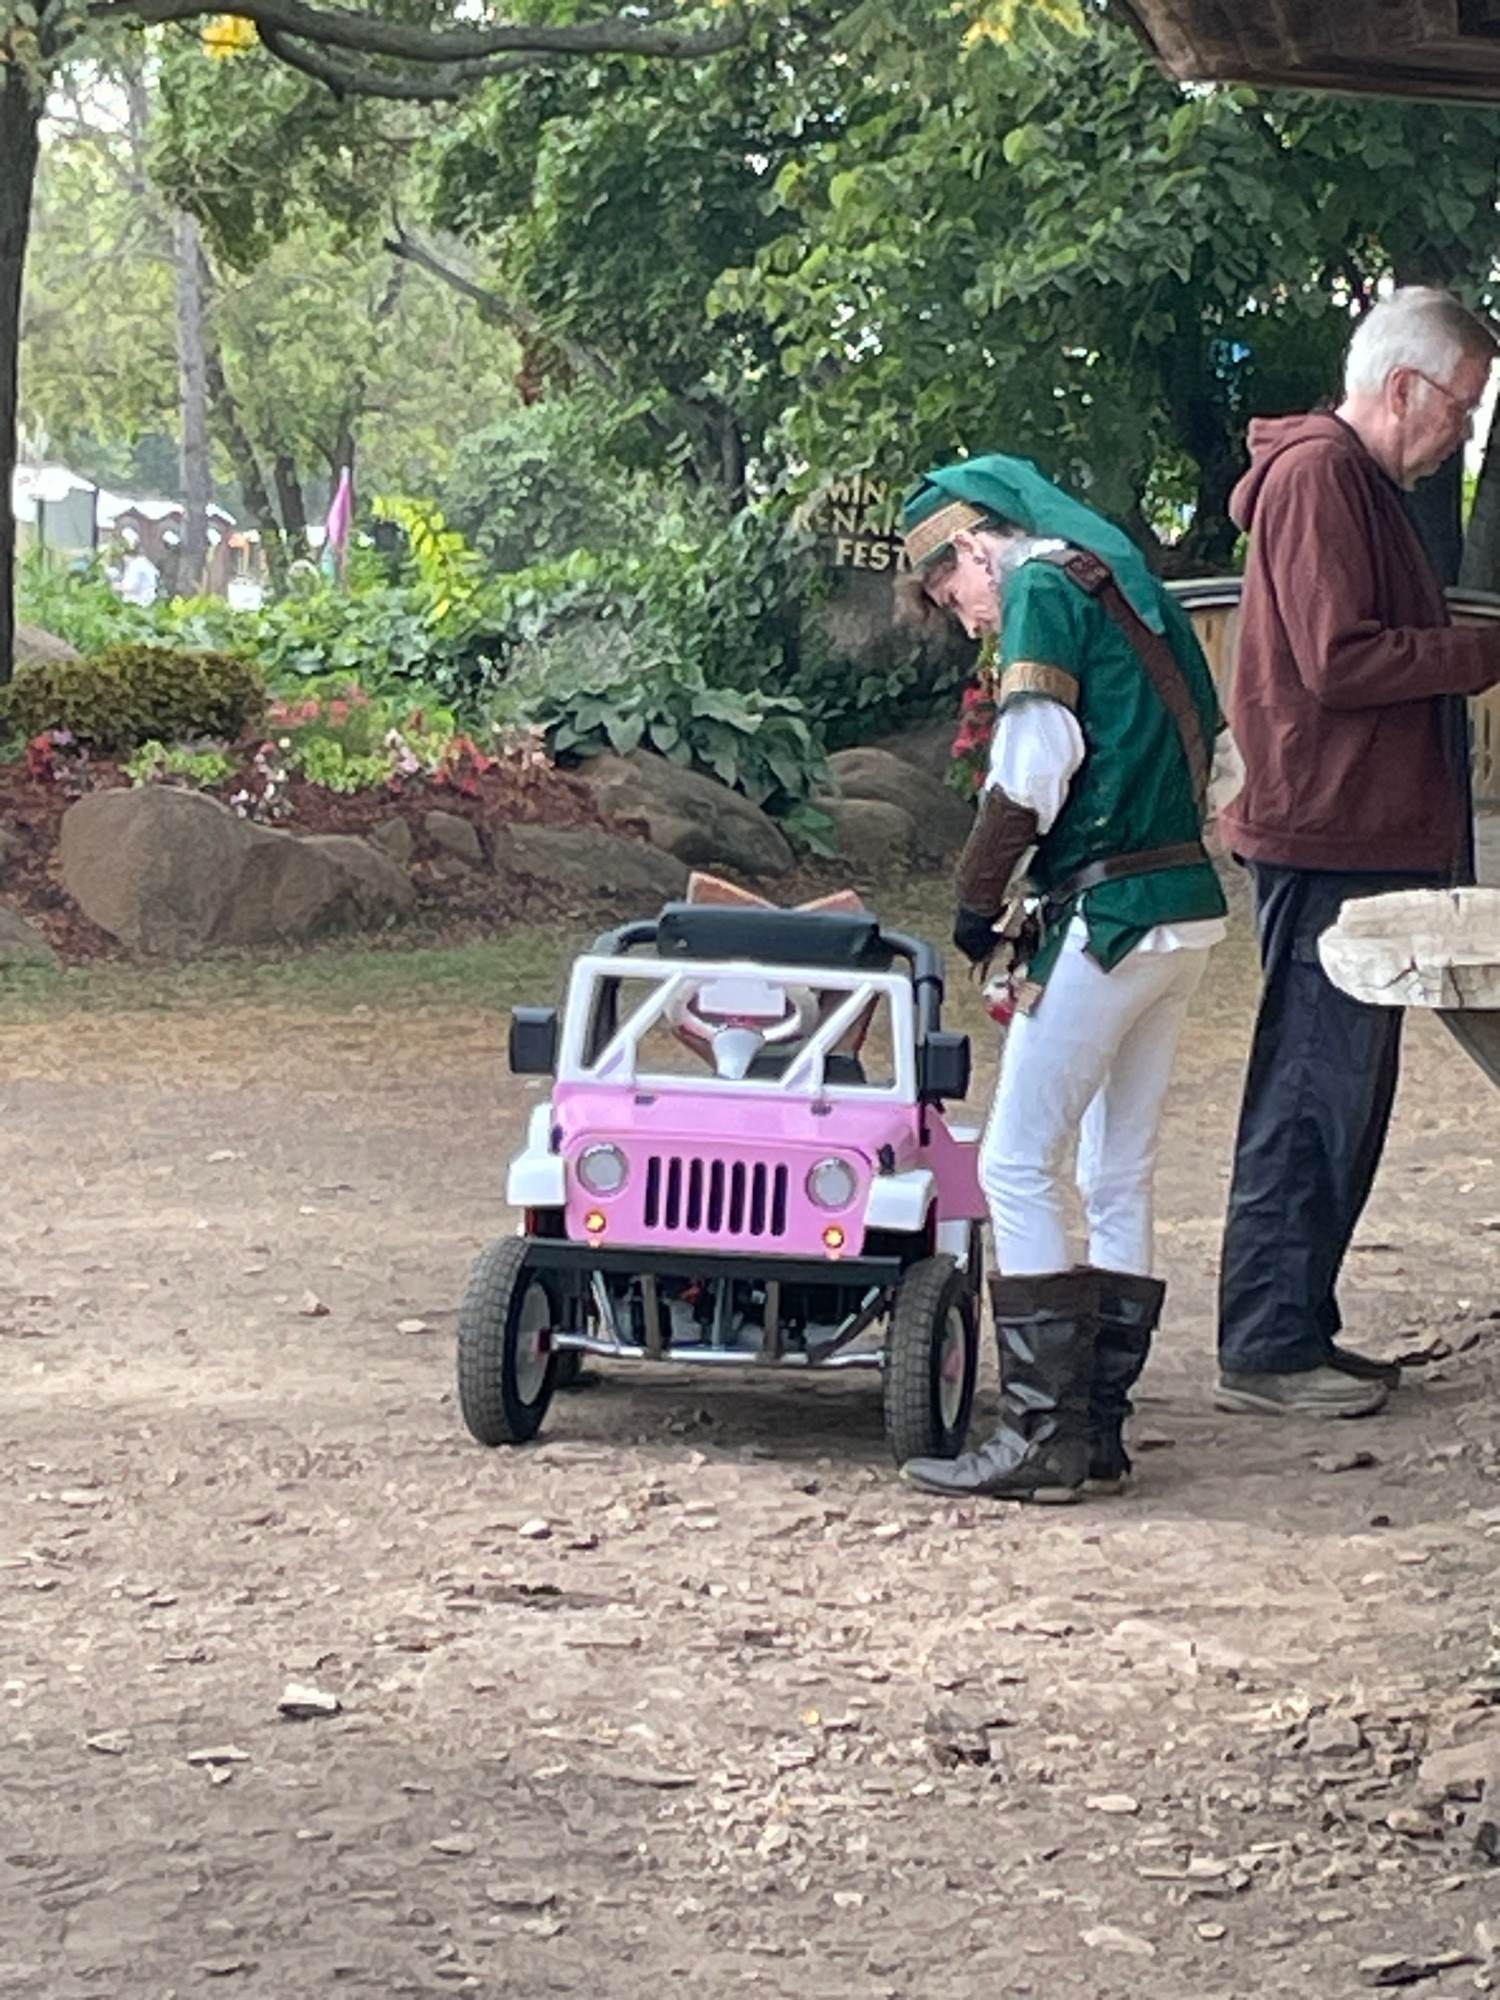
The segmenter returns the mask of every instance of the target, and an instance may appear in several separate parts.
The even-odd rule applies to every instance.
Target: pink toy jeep
[[[881,1369],[887,1434],[896,1459],[960,1451],[975,1389],[983,1203],[976,1176],[977,1130],[949,1125],[942,1106],[967,1094],[969,1039],[941,1030],[942,960],[929,944],[882,929],[873,914],[682,903],[605,935],[573,967],[565,1010],[517,1008],[511,1025],[511,1070],[556,1076],[508,1173],[508,1201],[524,1212],[523,1233],[496,1241],[479,1258],[460,1316],[458,1366],[460,1405],[473,1437],[489,1446],[535,1436],[559,1380],[584,1355],[679,1364]]]

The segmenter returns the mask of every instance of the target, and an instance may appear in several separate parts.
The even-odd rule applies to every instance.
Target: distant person
[[[156,602],[161,580],[161,571],[138,546],[129,553],[122,566],[117,592],[124,601],[143,607],[149,607]]]
[[[901,525],[918,603],[953,617],[970,636],[997,635],[997,718],[980,812],[958,868],[955,944],[975,964],[1011,965],[1017,1000],[980,1154],[980,1178],[991,1212],[998,1274],[990,1284],[1002,1379],[1000,1425],[986,1444],[955,1459],[912,1460],[902,1476],[927,1492],[1022,1501],[1068,1499],[1087,1481],[1116,1487],[1129,1468],[1122,1427],[1162,1309],[1165,1286],[1153,1273],[1153,1187],[1158,1129],[1186,1008],[1224,926],[1225,897],[1201,839],[1220,717],[1209,669],[1188,622],[1126,534],[1016,458],[987,455],[931,472],[905,504]],[[1073,1146],[1088,1225],[1087,1262],[1075,1261],[1066,1235],[1065,1176]],[[1039,934],[1021,947],[996,926],[1023,880],[1039,899]]]
[[[1406,287],[1374,306],[1353,332],[1338,410],[1251,423],[1251,469],[1232,495],[1231,513],[1250,536],[1230,718],[1248,770],[1244,789],[1220,821],[1224,842],[1250,869],[1264,979],[1241,1112],[1221,1263],[1217,1407],[1232,1412],[1351,1418],[1378,1410],[1400,1370],[1341,1346],[1336,1281],[1383,1150],[1398,1074],[1402,1010],[1361,1003],[1336,990],[1320,966],[1316,941],[1348,898],[1473,880],[1466,697],[1500,681],[1500,631],[1452,628],[1444,597],[1402,497],[1461,448],[1484,396],[1498,344],[1492,329],[1444,291]]]

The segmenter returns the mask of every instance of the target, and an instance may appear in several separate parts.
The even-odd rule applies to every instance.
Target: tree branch
[[[624,19],[556,27],[499,23],[434,31],[337,6],[306,4],[306,0],[235,0],[235,12],[264,31],[317,45],[434,66],[479,61],[506,54],[581,56],[619,54],[690,60],[717,54],[746,42],[749,30],[742,20],[704,31],[646,24]],[[191,20],[219,12],[218,0],[84,0],[87,17],[96,22],[124,21],[152,25]]]
[[[574,369],[610,389],[618,387],[614,371],[600,356],[573,343],[555,339],[539,316],[527,306],[510,300],[482,286],[445,263],[432,251],[412,236],[397,221],[383,240],[383,247],[392,254],[412,262],[475,304],[484,316],[496,319],[527,339],[549,339]]]
[[[435,66],[430,74],[403,76],[377,70],[365,63],[337,61],[270,28],[259,30],[265,49],[280,62],[326,86],[336,98],[363,96],[406,102],[449,102],[459,100],[476,82],[531,66],[549,59],[538,55],[519,55],[487,62],[472,62]]]

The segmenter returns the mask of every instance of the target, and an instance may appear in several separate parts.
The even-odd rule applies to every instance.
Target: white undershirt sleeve
[[[1074,714],[1060,702],[1039,696],[1012,702],[999,717],[992,741],[986,790],[998,786],[1012,801],[1037,813],[1039,832],[1046,833],[1060,814],[1073,777],[1084,760],[1085,743]]]
[[[1208,816],[1213,817],[1234,801],[1244,786],[1246,773],[1243,757],[1227,725],[1221,728],[1215,741],[1213,762],[1207,789]]]

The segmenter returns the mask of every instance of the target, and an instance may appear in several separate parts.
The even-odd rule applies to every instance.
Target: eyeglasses
[[[1413,368],[1411,372],[1441,395],[1462,419],[1466,427],[1472,426],[1483,399],[1470,402],[1461,398],[1450,389],[1421,370]]]

